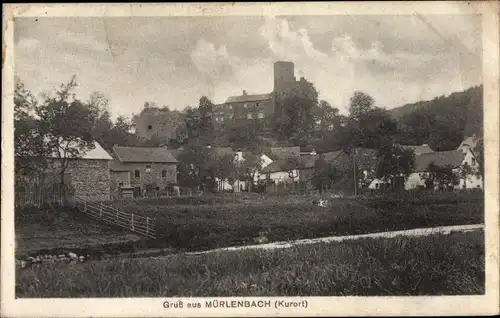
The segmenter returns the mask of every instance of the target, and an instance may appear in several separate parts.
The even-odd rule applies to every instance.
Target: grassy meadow
[[[484,223],[484,201],[481,193],[404,193],[399,195],[390,195],[350,198],[332,199],[329,206],[325,208],[314,205],[311,197],[293,196],[262,196],[254,194],[221,195],[187,198],[157,198],[111,202],[114,206],[126,212],[139,214],[156,218],[156,231],[159,237],[157,240],[174,248],[190,250],[200,250],[235,245],[254,244],[256,237],[265,236],[268,241],[279,241],[339,235],[359,234],[426,227]]]
[[[323,243],[276,250],[245,250],[233,252],[224,251],[199,255],[173,255],[161,258],[125,259],[104,260],[70,265],[41,265],[18,272],[16,276],[16,297],[105,297],[242,296],[328,296],[450,295],[483,294],[485,286],[484,255],[484,236],[482,231],[475,232],[408,238],[368,239],[338,243]]]

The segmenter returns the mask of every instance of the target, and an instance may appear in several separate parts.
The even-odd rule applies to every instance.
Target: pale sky
[[[50,91],[76,74],[78,83],[77,96],[85,99],[94,91],[99,91],[109,99],[113,117],[140,112],[146,100],[181,110],[187,105],[196,106],[201,96],[206,95],[215,103],[223,103],[228,96],[241,94],[244,88],[249,94],[270,93],[273,88],[273,63],[278,60],[294,61],[296,77],[304,76],[316,85],[321,97],[345,113],[354,90],[361,90],[371,95],[379,106],[390,108],[462,90],[482,83],[482,70],[481,21],[478,15],[392,16],[336,16],[239,17],[128,17],[94,18],[81,17],[67,18],[17,18],[15,24],[15,72],[35,94]]]

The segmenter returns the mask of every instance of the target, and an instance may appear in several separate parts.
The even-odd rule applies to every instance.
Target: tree
[[[462,179],[464,182],[464,188],[467,188],[467,180],[469,177],[470,176],[474,174],[475,172],[470,165],[469,166],[467,162],[465,164],[461,165],[459,170],[458,172],[461,180]],[[456,185],[455,183],[454,185]]]
[[[333,189],[334,185],[341,177],[342,173],[336,166],[331,163],[326,161],[321,155],[316,161],[313,169],[312,180],[311,180],[316,189],[317,189],[322,193],[326,189]]]
[[[113,139],[113,135],[110,133],[113,127],[113,123],[111,119],[111,114],[109,108],[109,102],[107,98],[102,94],[98,92],[93,92],[90,97],[88,104],[89,110],[90,110],[95,121],[93,125],[92,133],[93,139],[97,141],[106,149],[110,149],[115,144]]]
[[[412,149],[401,147],[388,141],[378,149],[378,163],[376,169],[376,177],[390,183],[394,190],[396,186],[396,182],[401,179],[405,180],[413,170],[415,165],[415,156]]]
[[[213,109],[214,105],[206,96],[200,98],[198,110],[199,110],[200,118],[199,124],[200,136],[204,144],[208,145],[212,145],[214,140],[214,128],[212,120]]]
[[[262,167],[263,161],[259,155],[256,155],[249,152],[243,152],[243,159],[244,159],[242,163],[238,165],[239,172],[238,175],[243,176],[244,180],[247,180],[249,186],[248,188],[248,192],[251,192],[251,190],[256,174],[261,171]]]
[[[31,178],[42,177],[47,165],[47,154],[44,145],[44,136],[40,129],[40,124],[38,119],[34,115],[37,105],[37,101],[33,94],[27,89],[19,78],[16,78],[16,83],[14,95],[14,145],[15,167],[15,175],[18,180],[21,177],[25,178],[27,177]]]
[[[340,126],[340,121],[339,110],[331,106],[327,101],[321,100],[318,106],[314,108],[313,115],[315,121],[316,127],[316,131],[320,133],[319,135],[323,138],[330,132],[336,129]]]
[[[463,140],[463,134],[461,129],[454,124],[450,122],[445,122],[441,121],[436,123],[435,123],[430,134],[428,142],[429,146],[435,151],[442,151],[455,150],[460,144]]]
[[[208,149],[203,145],[197,142],[193,142],[188,144],[179,155],[178,162],[179,179],[178,182],[181,185],[190,187],[209,186],[208,180],[210,179],[212,173],[210,168],[211,158]]]
[[[436,165],[434,162],[431,162],[428,167],[426,175],[426,184],[428,188],[434,188],[437,184],[440,190],[452,186],[459,185],[459,176],[453,171],[453,167],[451,165],[441,166]]]
[[[274,129],[277,134],[279,139],[293,143],[295,145],[303,145],[308,144],[314,129],[314,119],[312,111],[318,105],[318,93],[312,83],[302,78],[290,95],[283,100],[276,101],[282,111],[276,114],[274,120]]]
[[[214,172],[215,177],[219,180],[219,189],[222,189],[223,183],[227,180],[231,185],[234,180],[235,170],[236,169],[234,156],[230,154],[227,154],[221,157],[217,157],[213,158],[214,162]]]
[[[262,128],[258,121],[250,122],[250,123],[243,121],[236,121],[233,123],[228,125],[228,129],[226,130],[227,138],[232,148],[240,149],[257,150],[259,147],[259,133],[261,132]]]
[[[353,120],[360,120],[375,107],[375,100],[369,95],[363,92],[359,91],[355,91],[353,95],[350,100],[349,113],[349,117]]]
[[[384,144],[388,142],[392,142],[399,134],[397,123],[388,113],[385,109],[374,106],[374,99],[370,96],[361,92],[355,92],[351,100],[349,108],[349,115],[347,119],[347,124],[341,130],[339,136],[341,150],[347,150],[360,147],[374,149],[379,149]]]
[[[56,96],[46,96],[44,102],[36,108],[36,113],[39,118],[40,125],[40,129],[44,138],[45,145],[47,152],[56,158],[57,166],[60,176],[60,183],[64,185],[64,175],[71,161],[76,158],[80,157],[90,150],[94,148],[93,133],[96,114],[90,106],[77,99],[72,92],[77,85],[75,75],[67,84],[62,84],[56,92]]]

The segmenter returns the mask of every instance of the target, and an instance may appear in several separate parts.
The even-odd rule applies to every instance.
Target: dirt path
[[[188,252],[183,254],[188,255],[197,255],[215,252],[226,251],[233,251],[247,249],[269,249],[288,248],[299,245],[311,244],[323,242],[327,243],[330,242],[339,242],[349,240],[354,240],[366,238],[391,238],[399,236],[407,237],[424,236],[439,234],[447,235],[453,232],[466,232],[484,229],[484,224],[477,224],[475,225],[443,226],[442,227],[426,228],[420,228],[408,230],[394,231],[355,235],[325,237],[321,238],[297,240],[293,241],[277,242],[264,244],[233,247],[221,248],[207,251],[197,252]]]

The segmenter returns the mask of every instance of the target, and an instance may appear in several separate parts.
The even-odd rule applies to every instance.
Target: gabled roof
[[[172,155],[168,149],[164,147],[148,148],[150,147],[130,147],[114,146],[113,150],[117,157],[120,162],[144,162],[167,163],[177,163],[177,161]]]
[[[478,142],[478,138],[475,136],[469,136],[464,139],[458,148],[463,148],[464,146],[468,146],[472,149],[474,149],[476,146]]]
[[[401,145],[402,147],[411,149],[413,150],[415,155],[431,153],[435,152],[426,144],[422,145]]]
[[[266,155],[270,158],[274,160],[283,159],[285,159],[289,157],[299,157],[300,155],[300,147],[271,147]]]
[[[236,155],[236,152],[230,147],[212,147],[208,149],[216,156],[219,157],[223,157],[226,155]]]
[[[78,149],[80,155],[75,159],[98,160],[111,160],[113,159],[105,149],[96,141],[93,141],[94,148],[90,150],[86,151],[78,147],[77,143],[70,144],[70,148],[74,149]],[[48,156],[48,158],[59,158],[56,152]],[[60,156],[64,158],[64,150],[59,148]],[[65,143],[62,143],[62,147],[65,148],[69,144]],[[48,142],[50,140],[47,136],[44,141]]]
[[[305,169],[309,169],[314,168],[317,159],[321,158],[327,162],[330,163],[339,168],[346,168],[351,166],[353,160],[352,156],[341,150],[329,152],[318,155],[306,155],[301,157],[303,165],[302,168]],[[356,148],[356,156],[358,164],[366,165],[367,164],[371,165],[374,164],[376,158],[374,158],[377,154],[376,150],[372,149],[364,148]],[[363,157],[370,160],[363,160],[362,161]]]
[[[284,172],[299,168],[299,162],[295,163],[292,162],[286,159],[282,158],[272,162],[272,163],[262,169],[262,172],[265,173]]]
[[[415,156],[415,172],[423,172],[427,171],[430,163],[434,163],[435,165],[443,167],[449,165],[454,168],[459,167],[462,163],[464,159],[465,155],[461,150],[452,150],[450,151],[446,151],[430,153],[418,155]]]
[[[272,94],[256,94],[254,95],[245,95],[235,96],[231,96],[227,98],[226,103],[245,102],[261,101],[266,100],[272,99]]]
[[[300,157],[302,164],[301,170],[302,169],[309,169],[314,168],[316,162],[320,157],[320,155],[304,155]]]

